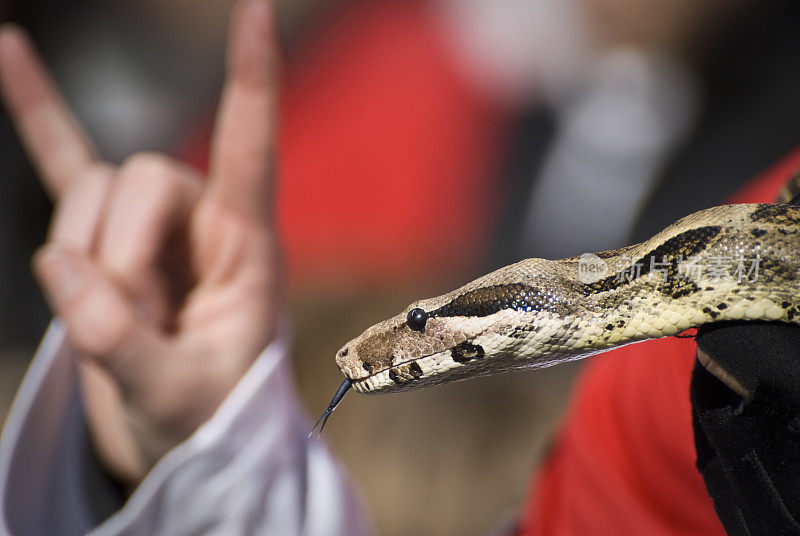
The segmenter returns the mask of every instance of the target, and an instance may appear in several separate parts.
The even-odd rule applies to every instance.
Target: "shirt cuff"
[[[299,406],[288,366],[286,336],[281,336],[264,350],[209,420],[199,427],[189,438],[169,451],[151,470],[121,509],[94,529],[83,489],[79,457],[88,440],[78,390],[73,351],[64,338],[63,328],[55,321],[48,331],[18,393],[0,441],[0,514],[5,530],[11,534],[79,534],[106,535],[127,533],[172,534],[222,533],[227,534],[314,534],[351,535],[368,533],[364,517],[341,469],[321,442],[307,440],[308,423]]]

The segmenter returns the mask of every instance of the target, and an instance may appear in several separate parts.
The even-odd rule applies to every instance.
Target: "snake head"
[[[416,302],[407,307],[404,312],[371,327],[345,345],[337,352],[336,363],[345,375],[353,381],[353,387],[357,392],[370,393],[414,389],[433,382],[423,380],[436,374],[438,379],[448,366],[458,364],[454,359],[464,362],[484,356],[484,350],[477,346],[472,347],[469,343],[484,331],[485,323],[477,319],[438,317],[430,313],[435,307],[435,299]]]
[[[346,344],[337,352],[336,363],[346,377],[352,380],[354,389],[361,393],[378,393],[409,390],[470,377],[488,374],[490,367],[494,372],[504,369],[501,362],[507,355],[505,351],[506,338],[495,335],[512,329],[519,320],[517,311],[503,310],[488,316],[463,316],[442,314],[441,303],[450,301],[450,295],[413,303],[400,314],[374,325]]]
[[[568,306],[563,298],[564,290],[558,285],[559,277],[552,271],[552,261],[531,259],[493,272],[445,295],[415,302],[399,314],[373,326],[341,348],[336,357],[337,365],[352,382],[355,390],[364,393],[371,393],[406,390],[518,368],[523,366],[516,349],[538,330],[537,319],[544,321],[563,314]],[[547,274],[552,288],[546,289],[531,278],[530,274]],[[526,357],[537,357],[531,350]],[[531,366],[530,359],[523,361]]]

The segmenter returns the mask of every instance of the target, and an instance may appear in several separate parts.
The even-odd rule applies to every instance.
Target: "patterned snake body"
[[[374,393],[414,389],[445,382],[517,369],[543,367],[581,358],[630,343],[677,334],[706,323],[741,320],[781,321],[800,324],[800,205],[780,203],[718,206],[689,215],[642,243],[616,250],[560,260],[527,259],[494,271],[442,296],[415,302],[398,315],[372,326],[338,351],[335,361],[357,392]]]

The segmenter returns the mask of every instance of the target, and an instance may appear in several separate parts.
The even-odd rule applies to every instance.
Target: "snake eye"
[[[407,320],[407,324],[410,329],[416,331],[423,331],[425,327],[428,315],[423,309],[419,308],[415,308],[408,312]]]

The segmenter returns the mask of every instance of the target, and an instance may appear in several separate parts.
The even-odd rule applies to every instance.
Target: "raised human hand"
[[[73,119],[24,32],[11,26],[0,31],[0,84],[6,104],[26,148],[56,206],[46,244],[34,255],[34,270],[55,314],[63,321],[69,341],[77,350],[83,400],[95,447],[109,470],[122,480],[134,485],[167,450],[181,441],[210,416],[275,334],[281,289],[272,219],[273,145],[275,126],[275,52],[272,10],[264,0],[242,0],[233,10],[229,36],[226,78],[210,150],[210,172],[207,179],[168,156],[147,153],[133,155],[117,168],[102,161]]]

